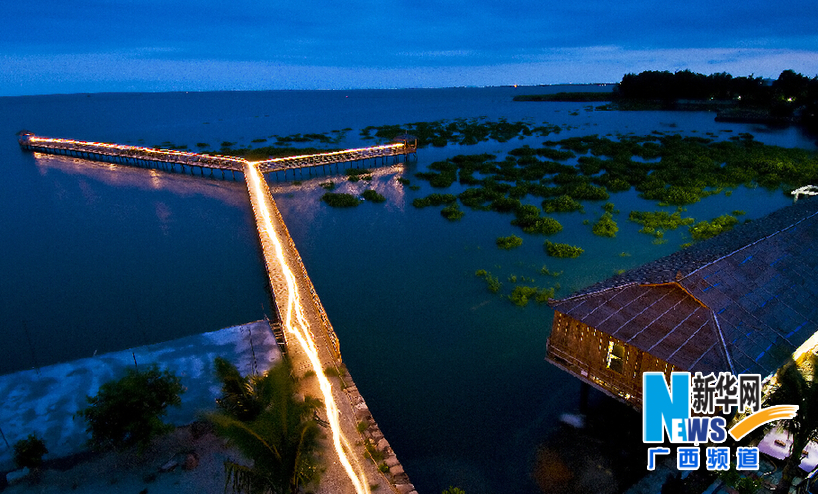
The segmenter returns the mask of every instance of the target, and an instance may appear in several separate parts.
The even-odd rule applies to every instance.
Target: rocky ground
[[[150,448],[141,455],[134,449],[123,452],[92,453],[87,452],[49,461],[37,472],[33,472],[13,485],[4,487],[3,494],[42,493],[60,493],[95,494],[99,493],[162,494],[166,493],[195,494],[223,493],[225,479],[223,461],[229,457],[238,459],[238,455],[226,447],[223,441],[215,436],[206,424],[198,422],[190,426],[177,428],[174,432],[156,440]]]

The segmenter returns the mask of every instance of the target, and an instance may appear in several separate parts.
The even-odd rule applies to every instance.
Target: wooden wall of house
[[[669,380],[671,371],[678,370],[674,366],[633,346],[555,310],[551,334],[548,340],[547,358],[563,367],[584,381],[588,382],[628,404],[641,408],[642,386],[642,372],[653,371],[663,372]]]

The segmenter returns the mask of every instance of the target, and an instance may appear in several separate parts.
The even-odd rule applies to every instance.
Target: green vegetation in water
[[[614,214],[618,214],[620,212],[616,208],[614,204],[610,202],[608,202],[602,206],[602,209],[606,212]]]
[[[401,184],[405,186],[406,186],[410,185],[411,181],[410,180],[403,177],[397,177],[397,181]]]
[[[444,194],[434,193],[422,198],[417,198],[413,200],[412,205],[417,208],[422,208],[430,206],[440,206],[446,204],[451,204],[457,201],[457,197],[451,194]]]
[[[321,200],[331,207],[337,207],[341,208],[350,207],[355,207],[360,204],[360,200],[352,194],[327,192],[321,198]]]
[[[496,244],[499,248],[503,249],[508,250],[521,246],[523,242],[523,239],[514,235],[504,237],[498,237],[496,240]]]
[[[327,191],[331,191],[335,189],[336,185],[334,181],[328,181],[320,184],[318,185]]]
[[[363,192],[362,196],[365,200],[377,203],[382,203],[386,201],[385,197],[374,190],[368,189]]]
[[[495,293],[499,292],[502,284],[497,277],[490,275],[492,274],[482,269],[476,271],[475,275],[482,278],[486,281],[487,287],[490,292]]]
[[[680,212],[669,213],[665,211],[644,212],[640,211],[631,211],[629,215],[629,220],[638,223],[644,227],[656,230],[674,230],[679,227],[691,225],[695,220],[689,217],[682,218]],[[641,233],[654,234],[650,231],[644,231],[640,230]]]
[[[259,161],[273,158],[324,153],[332,151],[337,151],[342,150],[337,148],[323,149],[311,147],[299,148],[268,146],[253,148],[249,147],[243,148],[233,148],[234,143],[229,143],[232,145],[228,147],[223,146],[218,152],[210,152],[207,154],[217,154],[231,156],[242,157],[250,161]]]
[[[542,201],[542,208],[545,213],[584,211],[582,204],[570,196],[566,195],[563,195],[553,199],[546,199]]]
[[[344,174],[351,177],[352,176],[360,176],[367,175],[372,173],[372,171],[368,169],[350,168],[349,168],[344,171]]]
[[[648,189],[640,193],[640,196],[646,199],[658,201],[662,204],[685,205],[698,202],[703,198],[712,195],[717,194],[719,190],[707,190],[702,186],[683,186],[671,185],[667,187],[658,187]]]
[[[563,271],[554,272],[550,271],[546,265],[543,265],[540,270],[540,274],[548,276],[556,277],[560,276],[563,272]]]
[[[430,171],[417,174],[418,178],[429,181],[437,187],[447,187],[457,181],[469,187],[457,196],[462,204],[474,209],[506,212],[523,207],[516,202],[528,196],[543,198],[543,210],[547,212],[574,210],[584,201],[610,199],[607,190],[622,191],[634,188],[644,198],[664,204],[683,205],[693,203],[727,188],[743,185],[791,189],[812,183],[818,174],[818,159],[815,152],[799,149],[787,149],[756,142],[750,134],[741,134],[726,141],[715,141],[709,138],[671,134],[651,134],[646,136],[621,135],[614,139],[594,135],[544,142],[546,147],[539,149],[526,146],[512,150],[501,162],[491,155],[483,154],[467,156],[460,155],[431,165]],[[576,167],[541,158],[545,148],[554,151],[569,151],[580,154]]]
[[[548,217],[543,217],[539,215],[539,210],[536,206],[528,205],[522,205],[515,213],[516,217],[510,224],[521,227],[525,233],[535,233],[549,235],[554,234],[562,230],[562,225],[555,219]]]
[[[362,179],[366,181],[372,181],[372,171],[367,169],[350,168],[345,170],[345,174],[350,182],[356,182]]]
[[[441,215],[445,218],[450,221],[457,221],[461,219],[466,214],[458,207],[457,203],[453,203],[441,210]]]
[[[301,143],[317,141],[326,144],[336,143],[340,142],[340,137],[331,137],[325,133],[314,133],[302,134],[298,133],[287,136],[275,136],[277,145],[289,145],[292,143]]]
[[[738,219],[733,216],[725,214],[710,221],[702,221],[689,227],[689,232],[694,240],[704,240],[715,236],[728,230],[732,229],[734,225],[738,223]]]
[[[544,247],[547,254],[552,257],[565,258],[575,258],[580,256],[585,251],[582,248],[562,243],[554,243],[546,240]]]
[[[453,486],[449,486],[448,488],[444,490],[441,494],[466,494],[466,492],[462,489],[458,487]]]
[[[650,226],[643,226],[638,232],[643,234],[650,235],[658,239],[664,237],[664,231]]]
[[[460,119],[410,123],[398,125],[368,126],[360,130],[360,136],[364,139],[377,139],[382,142],[389,141],[403,134],[411,134],[417,138],[418,147],[425,147],[431,145],[437,147],[443,147],[449,144],[472,145],[490,140],[505,142],[514,138],[537,135],[544,136],[562,131],[559,126],[544,124],[537,127],[522,121],[512,122],[502,118],[497,121],[490,121],[485,118],[474,118],[468,119]]]
[[[519,285],[514,288],[509,298],[513,304],[522,307],[527,305],[530,299],[534,299],[539,303],[545,303],[549,298],[553,298],[555,292],[555,288],[541,289],[536,287]]]
[[[618,226],[611,213],[606,211],[592,227],[592,231],[595,235],[612,238],[615,237],[618,230]]]

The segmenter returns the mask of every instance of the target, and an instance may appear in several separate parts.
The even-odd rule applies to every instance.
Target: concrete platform
[[[0,438],[0,471],[13,469],[13,444],[33,432],[44,439],[49,452],[46,458],[56,458],[84,450],[88,437],[84,420],[72,417],[77,411],[87,406],[86,396],[96,394],[101,384],[124,375],[124,369],[135,365],[134,358],[139,366],[146,366],[154,362],[180,376],[187,391],[183,394],[181,407],[169,409],[165,420],[177,425],[185,425],[196,420],[200,411],[214,409],[220,386],[215,377],[213,362],[218,355],[234,363],[243,375],[253,371],[264,372],[280,357],[279,349],[267,322],[263,320],[243,325],[155,344],[53,365],[36,370],[28,370],[0,376],[0,396],[4,405],[0,408],[0,427],[9,446]]]

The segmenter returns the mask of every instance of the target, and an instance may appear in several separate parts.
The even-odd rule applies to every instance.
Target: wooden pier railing
[[[31,134],[20,134],[19,139],[20,146],[26,150],[54,154],[58,154],[99,161],[104,161],[141,166],[159,162],[194,167],[235,171],[241,171],[246,159],[227,156],[214,156],[175,150],[161,149],[115,144],[42,137]]]
[[[186,166],[192,170],[199,168],[204,175],[204,169],[226,171],[241,172],[248,160],[238,157],[200,154],[184,151],[64,139],[37,136],[28,132],[18,133],[21,148],[32,151],[143,167],[153,167],[158,164],[179,165],[184,173]],[[275,158],[253,162],[254,166],[262,173],[267,173],[371,159],[405,156],[416,153],[417,139],[411,136],[400,136],[390,144],[322,153]]]
[[[275,158],[254,163],[262,173],[275,172],[307,167],[329,165],[337,163],[360,161],[369,159],[384,158],[412,154],[416,152],[416,142],[404,140],[385,145],[315,154]]]

